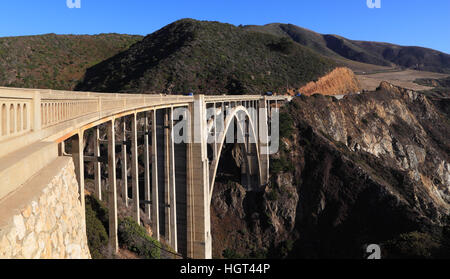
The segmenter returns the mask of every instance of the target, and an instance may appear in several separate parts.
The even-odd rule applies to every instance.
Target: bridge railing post
[[[32,121],[33,126],[32,127],[33,131],[37,131],[41,130],[42,125],[41,112],[41,95],[39,91],[35,91],[34,95],[33,96],[33,102],[32,109],[33,107],[32,115],[33,123]]]

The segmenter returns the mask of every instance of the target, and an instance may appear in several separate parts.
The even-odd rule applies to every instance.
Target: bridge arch
[[[246,118],[248,119],[249,131],[251,132],[251,136],[255,139],[256,143],[248,143],[251,144],[255,144],[257,163],[258,168],[257,169],[258,181],[261,181],[262,174],[260,158],[259,153],[259,147],[257,143],[258,139],[256,132],[255,125],[251,116],[247,108],[241,105],[232,108],[231,112],[226,117],[223,129],[220,133],[218,140],[219,141],[214,144],[218,144],[218,151],[216,156],[211,164],[210,169],[210,178],[209,201],[208,199],[210,205],[212,197],[215,181],[224,143],[225,143],[227,133],[232,123],[236,120],[237,124],[237,128],[240,129],[241,134],[245,136],[244,126],[243,128],[239,118],[239,113],[244,113]],[[245,157],[248,158],[248,154],[249,147],[246,141],[244,141]],[[244,160],[249,168],[249,164],[248,159]]]

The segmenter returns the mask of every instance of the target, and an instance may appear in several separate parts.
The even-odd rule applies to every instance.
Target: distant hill
[[[361,68],[361,65],[353,64],[352,61],[381,66],[409,68],[419,70],[446,73],[450,73],[450,55],[434,50],[421,47],[407,46],[402,46],[386,43],[360,41],[350,40],[340,36],[334,35],[324,35],[290,24],[275,23],[262,26],[244,26],[243,28],[247,30],[255,31],[292,38],[293,40],[302,45],[308,47],[325,56],[329,57],[342,64],[354,68]]]
[[[0,38],[0,86],[117,92],[178,93],[190,91],[207,94],[221,94],[260,93],[265,91],[284,92],[288,89],[297,90],[310,82],[314,82],[338,67],[347,67],[358,73],[388,72],[406,68],[445,73],[450,73],[450,55],[433,50],[419,47],[405,47],[391,44],[350,40],[336,35],[324,35],[290,24],[275,23],[262,26],[237,26],[222,23],[184,19],[175,22],[145,37],[140,36],[115,34],[85,35],[62,35],[48,34],[44,35]]]
[[[123,35],[115,34],[85,35],[65,35],[46,34],[46,35],[14,37],[6,37],[0,38],[0,86],[22,87],[33,88],[43,88],[72,90],[83,76],[86,69],[118,53],[127,49],[133,44],[142,39],[142,36]]]
[[[271,34],[249,31],[229,24],[185,19],[175,22],[149,35],[126,51],[88,69],[82,82],[76,86],[76,90],[84,90],[106,92],[140,92],[177,93],[193,91],[197,93],[212,94],[243,94],[250,93],[259,94],[265,91],[285,91],[286,87],[298,88],[328,73],[336,67],[333,61],[308,48],[296,43],[290,39]]]

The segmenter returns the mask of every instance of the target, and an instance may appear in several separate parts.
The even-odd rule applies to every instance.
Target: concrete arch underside
[[[217,148],[218,152],[210,167],[210,180],[209,203],[210,205],[214,188],[214,185],[221,156],[227,135],[228,131],[236,119],[237,127],[240,131],[241,135],[246,135],[244,128],[246,128],[242,126],[242,119],[239,119],[239,113],[244,113],[248,120],[249,130],[251,132],[251,136],[256,141],[253,143],[245,141],[241,144],[244,144],[245,160],[244,160],[248,168],[249,166],[248,158],[249,152],[249,146],[254,144],[256,152],[256,159],[258,168],[258,180],[261,184],[262,173],[259,152],[259,148],[257,142],[258,137],[256,133],[255,124],[248,110],[243,106],[237,106],[231,110],[230,114],[226,116],[225,123],[223,131],[220,131],[218,140],[215,144],[219,145]]]

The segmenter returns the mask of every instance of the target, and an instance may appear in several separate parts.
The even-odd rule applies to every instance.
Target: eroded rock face
[[[231,183],[216,183],[218,189],[214,193],[212,208],[213,230],[213,249],[216,256],[221,254],[224,249],[230,249],[244,256],[290,257],[361,258],[363,245],[369,243],[382,243],[406,232],[419,231],[433,234],[440,230],[450,212],[449,156],[450,146],[450,128],[448,115],[427,98],[415,92],[402,89],[383,82],[376,92],[348,96],[341,100],[319,95],[297,98],[282,110],[293,118],[296,128],[290,139],[282,139],[284,149],[272,159],[282,159],[291,164],[293,168],[272,174],[270,185],[262,192],[243,190],[237,178]]]
[[[411,171],[416,180],[430,189],[430,195],[437,201],[443,201],[442,206],[449,211],[449,196],[450,186],[448,166],[449,158],[448,149],[450,145],[450,127],[442,125],[449,120],[434,107],[432,103],[424,96],[412,91],[396,87],[383,81],[378,91],[359,96],[350,96],[344,100],[335,101],[322,97],[318,97],[308,100],[308,105],[303,106],[298,112],[299,116],[321,132],[328,135],[336,142],[344,143],[352,152],[364,151],[381,159],[389,166],[404,171]],[[441,137],[433,137],[437,132]]]

